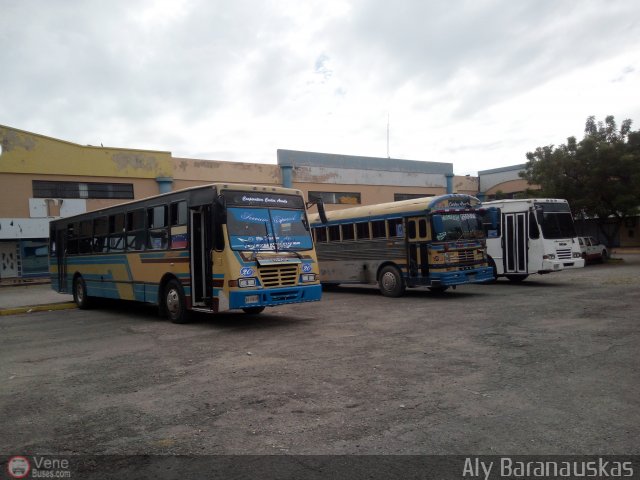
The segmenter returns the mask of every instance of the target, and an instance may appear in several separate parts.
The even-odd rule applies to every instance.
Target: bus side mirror
[[[432,217],[434,228],[437,232],[442,232],[444,228],[443,223],[442,216],[440,215],[435,215]]]
[[[325,224],[328,223],[328,219],[327,219],[323,201],[321,198],[312,201],[306,202],[306,206],[307,210],[310,206],[316,205],[320,219],[321,223]]]
[[[224,195],[218,195],[215,201],[215,219],[216,223],[223,224],[227,224],[227,214],[226,201]]]
[[[489,217],[491,224],[492,229],[495,230],[498,228],[498,209],[494,207],[492,207],[488,209]]]

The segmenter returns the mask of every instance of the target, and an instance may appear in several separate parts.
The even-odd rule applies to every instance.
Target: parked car
[[[582,257],[587,261],[595,261],[602,262],[608,259],[609,255],[609,252],[606,246],[598,242],[592,237],[578,237],[578,239],[582,254]]]

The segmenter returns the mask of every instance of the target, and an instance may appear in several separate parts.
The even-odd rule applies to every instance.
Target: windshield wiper
[[[270,251],[271,248],[270,239],[268,228],[268,224],[265,220],[264,224],[265,230],[265,234],[267,241],[267,243]]]

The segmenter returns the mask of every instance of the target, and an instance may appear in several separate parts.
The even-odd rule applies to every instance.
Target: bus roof
[[[400,201],[355,207],[338,210],[328,211],[326,213],[328,223],[362,218],[381,217],[397,214],[427,213],[432,210],[449,209],[456,210],[472,208],[479,206],[480,202],[476,197],[465,194],[447,194],[433,197],[423,197]],[[320,224],[319,213],[309,214],[309,220],[311,224]]]
[[[136,199],[110,206],[66,217],[53,219],[52,221],[72,219],[89,215],[94,215],[102,213],[107,213],[139,204],[148,202],[165,197],[174,195],[187,194],[200,190],[205,190],[209,189],[221,192],[228,190],[255,192],[266,192],[297,195],[302,195],[301,191],[296,189],[274,186],[257,185],[226,182],[219,182],[209,184],[189,187],[143,198]]]
[[[568,203],[567,199],[545,198],[528,198],[524,199],[505,199],[499,200],[483,201],[482,204],[483,206],[490,205],[505,204],[528,203],[542,202],[545,203]]]

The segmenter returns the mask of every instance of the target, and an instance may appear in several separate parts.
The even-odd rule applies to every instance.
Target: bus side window
[[[184,249],[188,246],[187,223],[187,208],[186,201],[182,201],[170,204],[170,231],[171,249]],[[221,250],[217,242],[219,242],[219,236],[217,230],[215,230],[216,245],[213,247],[217,250]]]
[[[415,240],[417,236],[416,221],[414,220],[409,220],[407,223],[408,237],[409,239],[414,240]]]
[[[322,226],[314,228],[314,230],[316,238],[316,243],[323,243],[327,241],[326,228]]]
[[[127,250],[138,251],[144,250],[145,238],[146,238],[145,225],[145,215],[144,210],[141,209],[127,212],[126,222],[127,238]]]
[[[372,232],[372,238],[383,238],[387,236],[386,231],[385,221],[383,220],[379,220],[381,221],[375,221],[371,222]]]
[[[109,216],[109,251],[116,252],[120,252],[124,251],[124,240],[125,220],[125,216],[123,212],[122,213]]]
[[[500,237],[500,209],[492,207],[481,213],[483,228],[486,238],[496,238]]]
[[[354,225],[352,224],[341,225],[342,233],[342,240],[352,240],[355,238],[354,233]]]
[[[148,241],[147,245],[149,249],[156,250],[165,250],[168,246],[168,225],[167,206],[165,205],[150,208],[147,210],[148,220]]]
[[[533,212],[529,212],[528,217],[529,215],[529,238],[532,239],[538,239],[540,235],[538,225],[536,221],[535,215]]]
[[[388,231],[390,237],[404,237],[404,232],[403,223],[402,219],[389,219],[388,222]]]
[[[360,239],[370,239],[370,234],[369,223],[367,222],[362,222],[360,223],[356,223],[356,230],[357,238]]]
[[[80,254],[85,254],[92,253],[93,231],[92,224],[92,220],[86,220],[81,222],[80,223],[79,251]]]
[[[78,223],[72,223],[67,226],[67,230],[66,234],[67,238],[67,255],[74,255],[78,253]]]
[[[186,201],[181,201],[176,203],[172,203],[170,207],[171,226],[186,225],[187,223],[187,208]]]
[[[108,244],[107,240],[108,236],[108,216],[94,218],[93,231],[93,251],[96,253],[102,253],[108,251]]]
[[[418,234],[420,238],[427,238],[427,223],[426,219],[421,218],[418,222]]]
[[[340,226],[338,225],[328,226],[328,239],[330,242],[333,241],[340,241]]]

